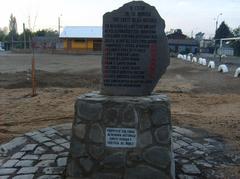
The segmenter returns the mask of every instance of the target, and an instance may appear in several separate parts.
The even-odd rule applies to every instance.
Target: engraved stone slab
[[[134,1],[126,4],[114,11],[104,14],[103,19],[103,46],[102,69],[102,78],[101,93],[108,95],[125,95],[134,96],[149,95],[157,83],[161,76],[165,73],[166,69],[169,64],[169,55],[167,39],[164,30],[165,26],[165,22],[160,16],[155,8],[142,1]]]
[[[137,132],[136,129],[128,128],[106,128],[106,146],[109,147],[129,148],[136,147],[137,136]]]

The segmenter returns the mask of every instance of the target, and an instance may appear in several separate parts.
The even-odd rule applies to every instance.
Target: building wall
[[[207,48],[213,45],[215,43],[213,41],[209,40],[201,40],[200,43],[200,48]]]
[[[219,55],[223,55],[232,56],[234,55],[234,49],[233,48],[223,47],[221,49],[220,47],[217,51],[218,56]]]
[[[197,53],[198,46],[197,48],[197,46],[189,45],[183,45],[173,44],[169,44],[169,47],[171,52],[180,53],[185,53],[183,52],[188,53],[193,53],[193,54]]]
[[[63,45],[64,49],[67,49],[67,41],[69,40],[65,39],[64,38]]]
[[[63,42],[64,49],[65,49],[72,50],[70,49],[77,50],[93,50],[94,46],[94,39],[64,39],[64,44]]]

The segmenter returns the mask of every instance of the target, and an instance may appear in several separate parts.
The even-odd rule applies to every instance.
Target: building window
[[[87,41],[84,39],[77,39],[73,41],[76,41],[74,42],[81,43],[85,43]]]

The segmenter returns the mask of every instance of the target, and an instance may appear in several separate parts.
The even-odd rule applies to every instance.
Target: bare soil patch
[[[36,97],[30,97],[31,90],[30,88],[31,84],[27,77],[27,72],[23,71],[15,73],[11,72],[5,72],[0,74],[0,142],[4,142],[9,140],[14,137],[26,132],[43,127],[72,121],[74,114],[74,102],[77,96],[87,92],[99,89],[100,77],[100,67],[94,63],[81,63],[81,59],[85,59],[82,55],[78,62],[74,61],[75,64],[80,64],[79,72],[74,65],[69,65],[76,69],[69,72],[59,70],[53,71],[47,71],[40,69],[37,73],[38,88]],[[156,92],[166,93],[171,99],[172,103],[172,117],[174,125],[195,127],[205,129],[212,133],[220,134],[226,139],[237,145],[240,145],[240,132],[239,128],[240,118],[240,78],[233,78],[233,74],[222,74],[202,66],[181,61],[176,59],[172,59],[170,67],[155,89]],[[99,64],[101,57],[94,56],[96,64]],[[64,55],[66,56],[60,58],[66,58],[64,62],[73,57]],[[85,69],[84,64],[87,66]]]

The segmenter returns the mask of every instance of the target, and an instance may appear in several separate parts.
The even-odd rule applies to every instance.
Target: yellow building
[[[102,42],[102,27],[96,26],[66,26],[60,34],[60,39],[63,39],[63,46],[65,50],[72,50],[77,51],[75,50],[84,51],[99,51],[101,50]]]

